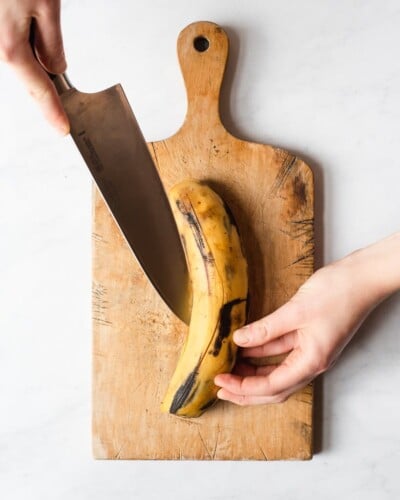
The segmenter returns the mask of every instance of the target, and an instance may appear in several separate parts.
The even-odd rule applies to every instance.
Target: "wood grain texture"
[[[98,458],[130,459],[270,460],[283,459],[309,459],[312,455],[312,385],[300,391],[283,404],[252,407],[238,407],[222,401],[198,419],[188,420],[160,413],[160,404],[175,366],[187,327],[171,313],[145,278],[114,222],[98,191],[94,187],[93,240],[93,434],[94,455]],[[249,263],[250,297],[249,320],[254,320],[272,311],[288,300],[312,273],[314,262],[313,215],[313,179],[311,170],[301,159],[281,149],[266,145],[243,141],[232,136],[221,123],[219,112],[219,94],[228,53],[228,39],[224,31],[213,23],[202,22],[192,24],[183,30],[178,39],[178,54],[187,90],[188,108],[186,119],[180,130],[169,139],[148,144],[167,191],[175,183],[188,177],[204,180],[220,194],[230,207],[238,224]],[[199,35],[209,40],[209,48],[203,52],[196,51],[193,42]]]

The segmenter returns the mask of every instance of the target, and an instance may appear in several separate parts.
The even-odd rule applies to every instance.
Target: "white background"
[[[91,334],[90,330],[91,244],[91,180],[70,138],[60,138],[44,121],[36,107],[7,66],[0,66],[0,496],[6,500],[47,499],[70,500],[143,498],[208,499],[282,498],[299,500],[309,498],[393,499],[399,497],[400,435],[400,384],[399,295],[390,298],[372,314],[336,365],[317,386],[320,451],[311,462],[252,463],[148,462],[93,461],[91,454],[90,413]],[[223,26],[231,38],[231,54],[223,100],[223,119],[230,130],[241,137],[285,147],[306,159],[315,170],[317,190],[317,240],[319,262],[328,262],[399,229],[400,158],[398,152],[400,121],[400,3],[394,0],[300,0],[253,0],[147,1],[71,0],[63,2],[63,27],[70,77],[80,90],[96,91],[121,81],[147,140],[157,140],[173,134],[184,118],[186,98],[175,52],[177,33],[192,21],[211,20]]]

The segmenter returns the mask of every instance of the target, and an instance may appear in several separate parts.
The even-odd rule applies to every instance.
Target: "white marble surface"
[[[373,313],[335,367],[323,380],[322,415],[322,450],[311,462],[251,463],[97,462],[92,459],[90,436],[90,263],[90,179],[69,139],[60,139],[44,122],[40,114],[10,70],[3,65],[0,69],[0,451],[0,496],[6,500],[46,499],[69,500],[144,498],[240,499],[251,498],[395,499],[400,497],[400,391],[399,295],[393,297]],[[224,118],[232,131],[243,137],[286,147],[307,158],[317,173],[317,224],[325,226],[318,246],[325,263],[399,229],[400,162],[398,152],[400,120],[400,4],[394,0],[338,0],[324,1],[254,0],[148,1],[65,0],[62,21],[70,76],[81,90],[95,91],[120,81],[124,86],[148,141],[167,137],[179,127],[185,113],[185,96],[175,52],[176,34],[192,20],[213,20],[226,28],[231,38],[232,50],[223,108]]]

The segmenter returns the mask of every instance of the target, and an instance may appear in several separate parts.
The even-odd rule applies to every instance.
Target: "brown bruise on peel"
[[[203,412],[212,406],[216,403],[218,399],[217,397],[214,397],[202,405],[199,409],[199,412]]]
[[[235,268],[232,264],[226,264],[224,268],[225,270],[225,275],[227,280],[232,280],[235,274],[236,269]]]

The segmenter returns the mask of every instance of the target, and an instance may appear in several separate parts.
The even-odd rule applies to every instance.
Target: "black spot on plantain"
[[[201,406],[199,410],[201,412],[202,412],[211,407],[216,402],[218,398],[214,397],[208,401]]]
[[[225,267],[225,271],[226,279],[228,280],[232,280],[235,274],[235,268],[234,266],[230,264],[226,264]]]
[[[188,376],[184,382],[179,388],[176,392],[170,407],[169,412],[175,415],[179,410],[181,408],[192,400],[196,392],[195,390],[196,382],[198,385],[197,379],[199,362],[195,368]]]
[[[196,380],[196,384],[195,382],[194,386],[186,399],[185,398],[184,404],[185,406],[191,403],[198,391],[200,386],[200,382]]]
[[[243,325],[245,322],[246,317],[245,314],[245,310],[244,312],[242,308],[238,309],[236,309],[236,312],[231,314],[231,321],[233,325]],[[237,327],[235,326],[234,326],[235,328]]]
[[[213,348],[212,354],[216,356],[218,355],[222,346],[223,340],[229,336],[231,331],[232,319],[232,309],[237,305],[246,301],[246,299],[241,298],[237,298],[227,303],[221,308],[219,322],[219,328],[218,335],[215,341]]]
[[[232,212],[228,205],[227,205],[225,201],[223,201],[223,205],[225,210],[228,217],[227,221],[224,217],[224,225],[228,232],[229,234],[231,230],[231,226],[235,227],[239,233],[238,227]]]

